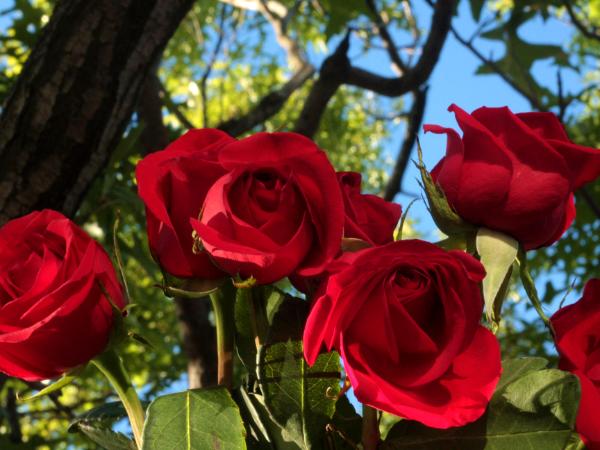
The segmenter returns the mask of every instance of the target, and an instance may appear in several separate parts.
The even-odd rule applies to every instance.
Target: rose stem
[[[380,435],[379,433],[378,412],[379,411],[363,403],[362,435],[362,442],[364,450],[375,450],[379,442]]]
[[[113,350],[109,349],[91,361],[104,375],[112,385],[123,404],[129,418],[137,447],[142,449],[142,432],[145,419],[145,412],[128,374],[119,355]]]
[[[217,380],[219,385],[232,389],[233,367],[233,354],[235,330],[234,316],[234,312],[236,289],[227,282],[217,291],[210,294],[210,297],[213,309],[215,321],[217,340],[217,345],[218,367]]]

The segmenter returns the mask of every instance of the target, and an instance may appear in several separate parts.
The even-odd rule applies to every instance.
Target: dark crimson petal
[[[374,245],[382,245],[393,241],[393,234],[401,216],[401,209],[400,205],[387,201],[375,195],[364,194],[360,193],[361,175],[355,172],[338,172],[337,176],[341,187],[346,217],[344,228],[344,236],[361,239]]]
[[[596,179],[600,176],[600,150],[588,147],[578,145],[568,142],[549,140],[548,143],[556,149],[564,158],[569,168],[572,184],[572,190],[578,189],[584,185]]]
[[[484,223],[487,211],[495,210],[503,205],[510,185],[513,169],[510,158],[500,142],[479,122],[455,105],[450,105],[449,110],[454,112],[457,121],[463,132],[462,145],[457,134],[453,130],[440,127],[430,127],[425,130],[438,133],[445,132],[448,136],[448,143],[447,154],[437,176],[436,180],[444,190],[450,203],[462,217],[475,224],[480,224]],[[462,150],[462,163],[456,155]]]
[[[591,350],[590,345],[598,338],[598,324],[600,324],[600,279],[593,279],[586,282],[582,298],[576,303],[563,307],[550,318],[555,334],[555,342],[562,359],[568,361],[568,370],[585,367],[588,355]]]
[[[217,161],[218,152],[222,146],[235,139],[220,131],[209,129],[190,131],[171,144],[163,151],[152,153],[139,162],[136,168],[136,176],[138,183],[138,193],[146,205],[148,239],[152,254],[166,271],[177,277],[217,278],[224,275],[212,263],[207,255],[192,253],[192,230],[188,220],[197,217],[202,207],[206,193],[214,181],[226,172]]]
[[[579,377],[581,388],[581,395],[576,423],[576,430],[581,436],[588,450],[600,450],[600,422],[598,419],[598,406],[600,403],[600,388],[583,374],[578,371],[574,373]]]
[[[22,285],[27,288],[17,297],[4,299],[0,308],[0,370],[8,375],[31,380],[40,380],[58,376],[70,369],[85,363],[104,350],[109,338],[113,321],[113,307],[103,292],[108,292],[113,303],[120,308],[125,307],[125,300],[110,259],[104,250],[82,230],[63,216],[54,212],[41,211],[32,213],[17,221],[23,225],[18,231],[9,226],[9,231],[23,245],[19,246],[20,260],[27,260],[29,255],[35,255],[39,269],[32,283],[28,281]],[[43,251],[41,255],[29,247],[32,238]],[[1,228],[0,239],[4,234],[5,228]],[[64,266],[76,269],[64,271]]]
[[[544,139],[554,139],[566,142],[570,142],[569,138],[562,124],[554,113],[548,112],[529,112],[525,113],[517,113],[516,116],[538,135]]]
[[[334,170],[324,153],[309,138],[293,133],[258,133],[247,138],[226,145],[219,154],[219,162],[230,171],[235,169],[248,171],[259,169],[287,170],[292,174],[298,193],[303,197],[308,213],[308,218],[314,231],[314,242],[309,247],[309,252],[302,261],[297,271],[300,276],[314,276],[320,274],[339,251],[343,229],[344,213],[341,194]]]
[[[366,356],[359,346],[345,343],[345,335],[342,339],[341,352],[346,363],[345,367],[358,400],[371,406],[411,420],[415,420],[434,428],[446,428],[465,425],[479,418],[484,412],[498,382],[501,371],[499,345],[494,336],[484,327],[480,327],[469,347],[455,359],[449,372],[437,381],[415,389],[398,389],[398,384],[390,375],[393,371],[388,371],[385,377],[381,377],[379,372],[361,362]]]

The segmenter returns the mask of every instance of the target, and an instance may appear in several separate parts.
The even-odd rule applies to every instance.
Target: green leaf
[[[517,358],[505,360],[502,362],[503,372],[495,391],[496,393],[502,393],[507,386],[511,383],[531,372],[545,369],[549,363],[546,359],[538,357],[528,357],[526,358]]]
[[[337,449],[355,448],[361,442],[362,418],[356,411],[348,399],[346,395],[342,395],[337,401],[335,405],[336,410],[331,421],[331,435],[335,442]]]
[[[577,408],[581,392],[578,380],[573,374],[555,369],[547,369],[531,372],[508,385],[503,395],[508,402],[522,411],[534,413],[544,408],[548,408],[558,420],[572,428],[574,427],[577,413]]]
[[[497,328],[500,318],[501,308],[505,298],[512,270],[512,266],[517,256],[519,245],[515,239],[499,232],[485,228],[480,228],[477,233],[476,240],[476,250],[486,271],[486,275],[483,281],[483,294],[485,305],[486,318]]]
[[[134,441],[130,439],[122,433],[115,432],[109,429],[102,429],[83,423],[79,423],[77,426],[78,430],[84,434],[95,443],[107,450],[137,450],[137,448]]]
[[[334,35],[343,31],[346,29],[348,22],[362,15],[370,17],[371,13],[366,4],[363,0],[323,0],[322,5],[328,13],[329,19],[325,31],[325,35],[327,39]]]
[[[586,447],[578,433],[574,432],[571,435],[568,443],[564,450],[586,450]]]
[[[249,450],[300,450],[300,447],[292,441],[283,439],[283,429],[273,420],[264,403],[264,398],[260,395],[247,392],[243,387],[234,392],[234,399],[239,406],[240,410],[247,432],[247,444]]]
[[[313,367],[309,367],[303,357],[302,341],[290,341],[266,347],[258,370],[261,389],[264,394],[266,406],[275,420],[283,429],[283,439],[292,440],[304,449],[319,448],[319,442],[324,438],[325,428],[335,411],[335,398],[340,388],[341,367],[338,353],[330,353],[319,356]]]
[[[109,402],[87,411],[75,419],[69,424],[68,431],[71,432],[78,432],[80,423],[85,425],[105,428],[109,425],[128,416],[123,405],[119,400],[114,402]]]
[[[219,388],[191,390],[159,397],[150,404],[143,434],[143,450],[157,450],[176,449],[199,450],[215,449],[224,450],[228,449],[233,450],[245,449],[245,431],[238,408],[232,399],[227,389]]]
[[[565,422],[572,423],[578,409],[579,386],[575,376],[555,369],[546,369],[547,362],[540,358],[517,359],[503,362],[503,374],[486,412],[480,419],[463,427],[440,430],[433,429],[411,421],[401,421],[391,430],[381,448],[386,449],[421,450],[510,450],[525,448],[550,450],[563,450],[572,439],[571,426]]]
[[[76,369],[75,371],[68,373],[64,375],[59,379],[55,382],[45,387],[41,390],[35,394],[18,400],[22,402],[28,402],[32,400],[37,399],[44,396],[60,390],[64,387],[72,382],[77,376],[81,369]]]
[[[268,329],[271,325],[275,315],[288,295],[273,286],[257,286],[250,289],[238,289],[235,307],[236,337],[236,347],[238,355],[250,374],[254,376],[256,369],[256,360],[257,350],[255,338],[255,332],[257,332],[260,342],[265,342],[268,336]],[[262,310],[252,313],[252,302],[254,302],[256,308]],[[261,311],[267,323],[255,323],[260,322]]]
[[[335,409],[336,397],[340,390],[341,369],[339,355],[335,353],[322,354],[311,369],[304,360],[301,337],[308,310],[308,302],[288,296],[274,314],[266,343],[261,347],[258,358],[257,376],[267,409],[273,418],[283,430],[281,435],[285,441],[294,441],[301,449],[319,448],[325,438],[326,425],[334,415]]]

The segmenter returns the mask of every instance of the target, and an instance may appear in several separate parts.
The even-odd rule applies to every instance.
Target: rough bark
[[[61,0],[57,5],[49,23],[43,31],[4,106],[0,120],[0,224],[34,209],[53,208],[72,216],[95,176],[102,169],[119,140],[135,106],[139,92],[148,72],[178,25],[192,5],[194,0]]]

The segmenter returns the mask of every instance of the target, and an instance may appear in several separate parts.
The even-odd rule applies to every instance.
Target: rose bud
[[[514,114],[507,108],[479,108],[470,115],[454,104],[448,109],[453,112],[463,133],[462,138],[455,130],[435,125],[425,125],[424,130],[436,133],[445,133],[448,139],[446,154],[431,172],[434,181],[442,188],[451,207],[467,222],[506,233],[520,242],[526,250],[547,246],[558,240],[569,227],[575,216],[573,192],[600,175],[600,151],[571,143],[562,125],[554,114],[537,112]]]

